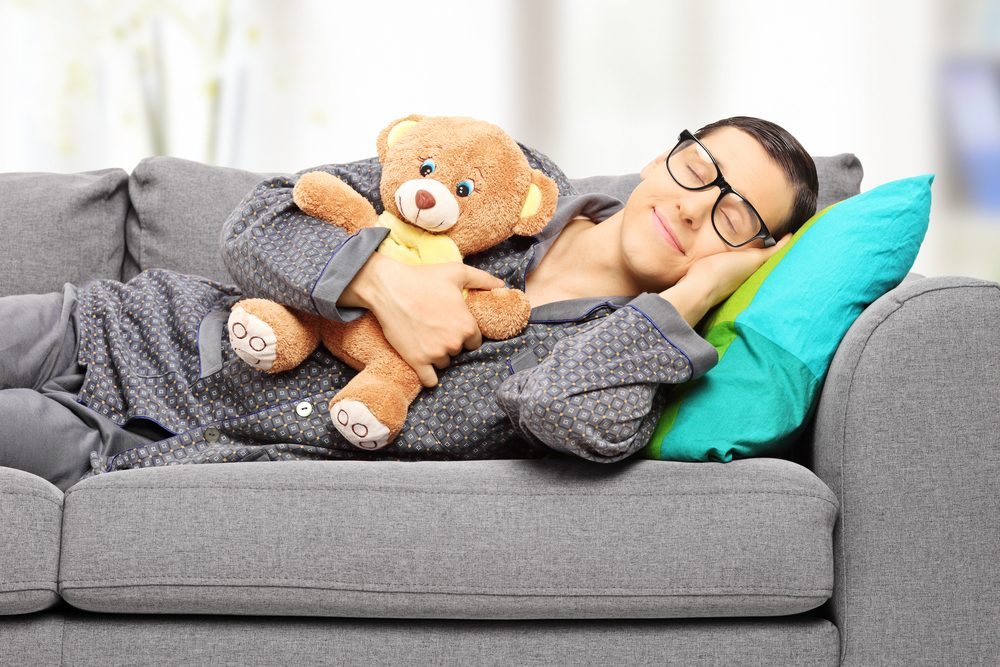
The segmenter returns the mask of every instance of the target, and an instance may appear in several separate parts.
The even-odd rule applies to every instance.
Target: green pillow
[[[888,183],[825,208],[804,224],[791,240],[697,326],[699,333],[718,350],[719,363],[699,379],[676,387],[650,441],[638,455],[647,458],[682,461],[725,461],[776,452],[796,438],[810,415],[833,356],[843,336],[865,307],[900,283],[912,266],[928,226],[933,175],[924,175]]]

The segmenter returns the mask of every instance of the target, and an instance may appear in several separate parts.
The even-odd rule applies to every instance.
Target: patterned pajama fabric
[[[484,340],[479,349],[461,352],[439,375],[439,385],[420,392],[397,439],[383,450],[367,451],[352,447],[331,424],[326,404],[356,373],[321,347],[296,368],[274,376],[255,370],[239,359],[229,345],[225,324],[231,305],[245,297],[264,297],[339,321],[351,321],[365,311],[335,305],[342,291],[389,231],[384,228],[363,229],[355,235],[302,213],[291,200],[295,177],[277,177],[260,182],[225,221],[221,234],[222,258],[237,285],[227,285],[163,269],[148,269],[125,284],[111,280],[93,280],[79,289],[80,363],[88,368],[78,401],[123,426],[149,419],[175,435],[160,441],[105,457],[93,455],[91,476],[120,469],[178,464],[307,459],[412,460],[454,460],[542,457],[558,451],[597,461],[621,460],[646,444],[669,386],[700,375],[717,362],[717,354],[658,294],[568,300],[533,308],[530,323],[520,335],[505,341]],[[573,196],[566,178],[544,158],[525,148],[528,160],[554,177],[564,194],[552,222],[536,237],[514,237],[465,261],[504,279],[508,287],[524,289],[525,278],[570,219],[582,214],[598,223],[622,207],[621,201],[601,195]],[[345,180],[380,209],[377,159],[318,167]]]

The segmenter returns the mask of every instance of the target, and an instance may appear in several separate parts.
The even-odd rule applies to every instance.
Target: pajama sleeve
[[[598,320],[593,326],[559,341],[545,358],[535,366],[515,372],[503,381],[497,391],[497,400],[523,438],[561,452],[600,462],[614,462],[632,455],[647,444],[667,396],[667,386],[682,383],[701,376],[718,362],[716,349],[697,334],[667,300],[654,293],[644,293],[613,313]]]
[[[340,322],[352,321],[364,313],[365,309],[354,307],[338,307],[336,303],[343,291],[388,233],[388,229],[379,227],[365,228],[352,235],[338,226],[303,213],[292,200],[292,190],[299,176],[307,171],[322,170],[339,177],[371,200],[372,189],[377,197],[377,173],[372,177],[364,163],[352,163],[348,165],[330,165],[302,171],[293,176],[272,177],[258,184],[241,202],[225,221],[220,236],[223,263],[245,296],[265,298]]]

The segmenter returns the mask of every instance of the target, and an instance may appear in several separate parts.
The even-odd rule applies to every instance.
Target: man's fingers
[[[427,365],[414,368],[423,386],[429,388],[436,386],[437,382],[437,375],[433,367],[428,365]]]
[[[479,348],[482,344],[482,337],[481,332],[478,327],[477,327],[472,335],[466,338],[463,343],[464,349],[471,351]]]
[[[489,290],[505,286],[504,281],[485,271],[469,266],[465,266],[465,275],[463,283],[463,287],[471,289],[478,289]]]

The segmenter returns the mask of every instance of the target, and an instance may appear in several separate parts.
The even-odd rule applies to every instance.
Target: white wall
[[[1000,279],[1000,221],[970,213],[944,195],[956,189],[956,178],[943,157],[936,75],[942,57],[975,21],[955,22],[955,15],[984,16],[1000,4],[995,0],[896,0],[819,3],[784,0],[632,0],[482,0],[475,2],[268,0],[151,0],[143,3],[106,0],[0,0],[0,58],[9,65],[0,71],[0,171],[74,171],[115,165],[130,169],[143,157],[157,152],[260,171],[286,171],[373,155],[375,134],[392,119],[413,112],[470,115],[492,120],[526,143],[546,152],[572,176],[635,171],[678,133],[729,115],[754,115],[776,121],[797,136],[814,155],[855,152],[866,167],[863,188],[925,171],[938,173],[931,230],[914,270],[928,274],[963,273]]]

